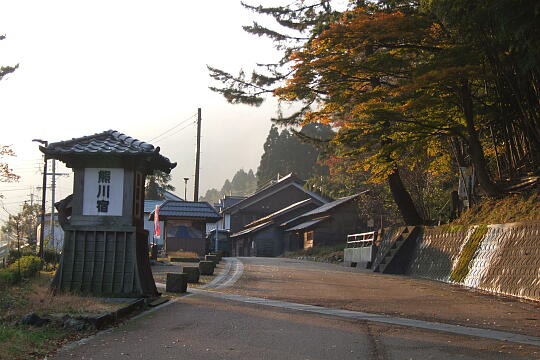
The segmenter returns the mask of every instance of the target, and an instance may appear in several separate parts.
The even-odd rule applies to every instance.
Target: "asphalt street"
[[[194,289],[188,295],[178,297],[156,309],[142,314],[118,327],[65,348],[49,359],[305,359],[540,359],[540,347],[509,341],[505,341],[377,321],[377,317],[353,318],[328,313],[304,311],[300,304],[311,304],[306,309],[343,309],[335,299],[345,297],[347,305],[357,300],[356,310],[376,310],[368,300],[363,307],[359,289],[369,285],[370,274],[329,264],[320,264],[282,259],[240,258],[219,266],[223,273],[204,289]],[[523,304],[505,299],[493,299],[481,294],[487,303],[503,301],[493,309],[497,312],[510,303],[512,309],[519,307],[518,316],[533,316],[538,307],[533,304]],[[413,284],[438,297],[445,288],[436,283],[430,288],[421,281]],[[403,307],[400,317],[406,319],[416,319],[424,317]],[[512,320],[504,328],[484,325],[483,329],[515,331]],[[377,283],[387,281],[389,287],[396,287],[392,277],[376,276]],[[354,285],[356,290],[337,289],[341,278],[345,278],[345,285]],[[515,334],[535,336],[535,327],[529,327]],[[453,323],[443,316],[423,320]],[[291,306],[272,306],[271,304],[294,304]],[[388,292],[389,302],[394,292]],[[465,304],[470,301],[462,295]],[[455,290],[449,286],[448,293]],[[405,290],[398,286],[396,291]],[[313,298],[317,292],[320,298]],[[337,281],[329,283],[333,277]]]

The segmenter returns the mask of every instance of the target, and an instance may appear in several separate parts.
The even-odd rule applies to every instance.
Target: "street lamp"
[[[43,180],[42,189],[42,194],[41,217],[40,241],[39,248],[39,257],[43,259],[44,253],[43,249],[44,243],[44,239],[45,217],[46,191],[46,187],[47,159],[45,155],[44,156]],[[43,140],[39,139],[34,139],[31,141],[40,143],[46,147],[48,146],[48,141]]]
[[[189,179],[190,178],[185,177],[187,178],[184,178],[185,186],[185,193],[184,200],[187,201],[187,183]]]

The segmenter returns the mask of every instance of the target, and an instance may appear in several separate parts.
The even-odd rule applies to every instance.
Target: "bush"
[[[12,265],[15,261],[21,257],[28,256],[35,256],[36,254],[36,250],[34,246],[25,246],[20,249],[20,255],[18,250],[16,249],[11,249],[9,250],[9,254],[7,259],[7,263]]]
[[[44,253],[43,256],[45,264],[58,264],[60,259],[60,254],[55,251],[56,250],[48,249],[44,249]]]
[[[39,257],[33,256],[24,256],[19,259],[9,266],[7,270],[13,270],[20,273],[21,277],[29,278],[35,276],[43,267],[43,261]]]
[[[20,281],[21,278],[17,269],[6,268],[0,270],[0,284],[5,285],[11,285],[15,284]]]

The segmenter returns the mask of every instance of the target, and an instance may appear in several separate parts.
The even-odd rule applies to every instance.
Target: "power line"
[[[176,131],[161,139],[158,141],[164,141],[166,139],[170,138],[170,137],[175,135],[179,133],[189,127],[197,123],[196,122],[195,120],[194,122],[190,123]]]
[[[1,189],[0,192],[4,192],[17,191],[28,190],[33,188],[31,187],[26,187],[26,188],[10,189]]]
[[[180,126],[186,122],[198,115],[196,114],[194,114],[174,126],[169,129],[165,131],[159,135],[149,140],[150,142],[154,141],[164,135]]]

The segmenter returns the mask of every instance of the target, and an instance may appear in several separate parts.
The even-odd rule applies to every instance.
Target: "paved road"
[[[199,289],[187,296],[177,298],[154,311],[145,314],[111,331],[102,333],[86,342],[60,352],[52,359],[299,359],[540,359],[540,347],[511,342],[507,342],[375,321],[305,311],[288,307],[267,306],[272,303],[319,305],[329,309],[345,308],[335,300],[345,296],[350,305],[352,298],[363,299],[355,293],[371,292],[366,287],[373,276],[379,288],[396,287],[402,290],[417,287],[424,293],[434,292],[433,297],[445,290],[424,281],[408,283],[410,288],[395,282],[395,277],[377,276],[332,265],[276,259],[243,258],[229,263],[224,274],[203,290]],[[517,307],[520,315],[533,316],[527,311],[538,310],[536,306],[512,302],[512,308]],[[401,318],[420,318],[406,306]],[[366,300],[367,305],[355,304],[357,308],[374,307]],[[465,292],[459,296],[467,304],[470,300],[464,295],[471,292]],[[448,294],[461,290],[447,287]],[[355,288],[352,296],[344,286]],[[425,321],[442,320],[434,315]],[[346,278],[346,285],[340,285],[340,278]],[[510,326],[494,330],[514,330]],[[488,297],[482,294],[479,298],[488,301]],[[406,277],[397,278],[406,283]],[[504,305],[495,308],[497,313]]]

